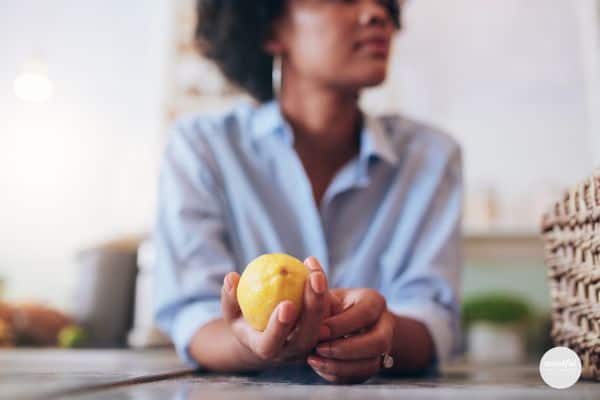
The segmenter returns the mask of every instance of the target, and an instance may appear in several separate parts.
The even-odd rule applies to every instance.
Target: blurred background
[[[165,343],[151,323],[151,244],[146,240],[153,225],[158,166],[170,123],[180,115],[192,112],[219,113],[245,97],[221,78],[215,67],[194,52],[191,35],[194,25],[194,0],[85,0],[0,0],[0,300],[9,305],[33,304],[59,311],[85,326],[91,343],[103,346],[144,346]],[[467,325],[479,320],[497,324],[527,321],[527,334],[537,340],[527,348],[543,348],[550,302],[543,259],[543,245],[538,233],[541,214],[549,203],[600,165],[600,0],[410,0],[405,7],[404,30],[395,40],[387,83],[364,94],[364,108],[372,113],[399,112],[449,131],[464,148],[466,187],[464,226],[465,265],[463,283]],[[471,338],[474,347],[487,337],[485,332]]]

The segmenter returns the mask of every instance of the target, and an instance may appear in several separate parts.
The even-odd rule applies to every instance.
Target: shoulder
[[[240,142],[239,138],[245,137],[246,125],[253,108],[248,102],[240,102],[225,112],[217,113],[194,113],[183,115],[173,122],[166,138],[163,154],[161,167],[163,171],[177,170],[179,174],[190,175],[200,179],[213,181],[219,177],[220,166],[219,159],[230,159],[230,154]]]
[[[208,144],[217,141],[230,140],[236,138],[243,133],[247,126],[249,120],[255,109],[252,103],[248,101],[239,101],[226,111],[222,112],[204,113],[192,113],[183,115],[176,120],[172,125],[169,134],[168,142],[175,141],[183,141],[197,145],[202,144]]]
[[[431,157],[439,161],[443,160],[447,163],[456,163],[460,166],[462,162],[462,156],[461,147],[457,140],[450,134],[441,129],[404,116],[400,114],[389,114],[376,117],[383,129],[396,153],[401,156],[403,152],[409,149],[413,155],[418,155]]]

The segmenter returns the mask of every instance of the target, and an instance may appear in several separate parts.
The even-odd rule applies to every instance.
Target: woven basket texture
[[[600,380],[600,169],[587,179],[564,193],[563,198],[553,204],[551,208],[542,218],[542,231],[545,249],[545,260],[548,270],[552,309],[552,328],[551,335],[556,345],[566,346],[578,353],[582,362],[582,377]]]

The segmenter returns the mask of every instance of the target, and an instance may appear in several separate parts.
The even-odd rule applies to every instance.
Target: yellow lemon
[[[243,316],[252,327],[260,331],[265,331],[272,312],[281,301],[288,300],[294,303],[298,311],[301,311],[305,283],[309,273],[308,268],[299,260],[287,254],[265,254],[255,259],[248,264],[239,281],[237,292],[237,297]]]

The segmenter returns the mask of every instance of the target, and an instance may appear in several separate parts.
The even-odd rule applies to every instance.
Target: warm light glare
[[[16,96],[23,101],[39,103],[44,102],[50,99],[53,93],[53,84],[45,74],[30,72],[21,73],[15,80],[13,88]]]

